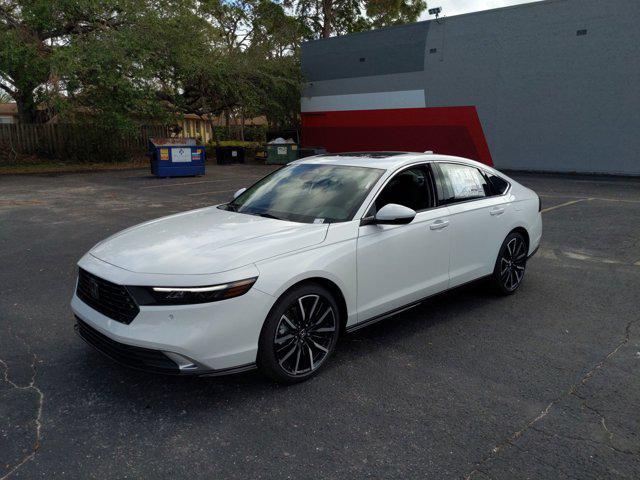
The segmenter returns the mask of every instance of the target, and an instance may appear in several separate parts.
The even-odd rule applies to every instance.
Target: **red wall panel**
[[[488,165],[493,165],[488,146],[475,107],[471,106],[462,107],[446,107],[348,111],[308,112],[302,113],[302,147],[324,147],[331,153],[354,151],[420,151],[432,150],[437,153],[461,156],[477,160]]]

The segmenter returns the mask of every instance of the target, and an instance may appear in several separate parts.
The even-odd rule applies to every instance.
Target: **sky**
[[[428,0],[428,8],[442,7],[442,11],[441,16],[450,16],[477,11],[503,7],[531,2],[540,0]],[[421,18],[423,20],[434,18],[425,11]]]

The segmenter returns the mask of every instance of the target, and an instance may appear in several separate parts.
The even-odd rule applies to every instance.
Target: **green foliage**
[[[296,13],[303,23],[306,29],[304,37],[310,39],[357,32],[394,25],[415,22],[427,7],[426,0],[284,0],[284,4]]]
[[[26,123],[41,122],[56,117],[59,122],[93,125],[115,135],[131,135],[140,123],[171,123],[178,113],[191,113],[210,119],[222,113],[237,119],[266,115],[271,128],[295,128],[298,124],[302,79],[299,61],[300,44],[303,39],[358,31],[416,20],[426,6],[425,0],[0,0],[0,92],[16,101],[22,121]],[[253,135],[248,128],[243,136]]]
[[[366,13],[370,20],[370,28],[379,28],[387,26],[404,24],[417,21],[421,13],[426,10],[427,6],[426,0],[378,0],[366,2]]]

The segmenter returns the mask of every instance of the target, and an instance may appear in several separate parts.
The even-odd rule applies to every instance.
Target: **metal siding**
[[[605,3],[595,0],[550,0],[541,2],[430,21],[422,54],[424,66],[418,73],[388,75],[384,68],[375,71],[380,76],[362,76],[357,69],[346,71],[344,77],[309,84],[303,93],[321,104],[323,95],[353,94],[415,89],[425,89],[427,107],[474,105],[477,109],[495,164],[498,168],[549,171],[592,172],[640,175],[640,89],[637,82],[640,76],[640,0],[613,0]],[[303,47],[303,64],[306,70],[312,63],[319,70],[327,58],[305,56]],[[358,35],[340,38],[344,47]],[[373,46],[376,32],[371,32],[368,40]],[[587,29],[587,35],[576,36],[579,29]],[[398,31],[412,26],[389,29],[399,36]],[[437,48],[437,53],[429,53],[430,48]],[[387,51],[395,49],[393,45],[387,45]],[[386,79],[392,88],[384,88]],[[393,40],[385,34],[386,41]]]
[[[403,73],[423,70],[424,50],[425,42],[429,25],[427,21],[402,27],[394,27],[351,35],[336,37],[309,42],[302,44],[303,74],[308,81],[316,81]]]

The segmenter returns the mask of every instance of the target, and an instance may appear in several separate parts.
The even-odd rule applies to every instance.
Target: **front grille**
[[[94,275],[80,268],[76,293],[81,300],[95,310],[112,319],[125,324],[130,324],[139,312],[139,308],[125,287],[108,281]]]
[[[159,351],[120,343],[106,336],[76,317],[77,323],[77,331],[83,340],[107,356],[119,363],[133,368],[160,373],[166,373],[175,374],[180,373],[178,365],[163,353]]]

